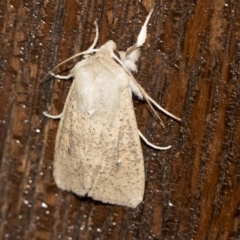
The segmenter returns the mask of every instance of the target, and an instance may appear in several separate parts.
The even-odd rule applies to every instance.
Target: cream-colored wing
[[[97,200],[109,203],[135,207],[142,201],[144,190],[145,179],[142,152],[130,93],[129,78],[126,72],[116,63],[111,58],[107,59],[99,58],[97,56],[84,60],[81,64],[80,68],[74,71],[75,78],[71,88],[63,110],[62,116],[57,135],[54,160],[54,175],[56,183],[61,189],[70,190],[81,196],[87,195]]]
[[[80,128],[83,126],[82,121],[78,112],[77,107],[75,82],[74,80],[71,87],[66,100],[59,125],[56,138],[54,158],[54,169],[53,173],[55,181],[58,187],[64,190],[78,189],[77,194],[82,195],[87,194],[83,187],[83,175],[81,175],[84,158],[86,157],[84,153],[84,145],[81,143],[85,141],[83,135],[85,130]]]
[[[115,119],[112,125],[105,129],[102,135],[101,143],[103,147],[101,155],[101,166],[96,175],[93,184],[89,190],[88,195],[89,196],[97,200],[108,203],[122,205],[130,207],[135,207],[142,201],[144,192],[145,180],[144,165],[141,145],[136,122],[132,101],[129,90],[127,89],[121,93],[120,106]]]

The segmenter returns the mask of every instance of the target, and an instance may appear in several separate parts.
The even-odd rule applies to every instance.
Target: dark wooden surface
[[[88,49],[95,37],[94,21],[97,17],[100,30],[99,46],[111,39],[117,43],[118,49],[124,50],[134,43],[147,14],[154,4],[154,0],[99,0],[95,1],[83,0],[32,1],[2,0],[0,4],[0,40],[2,48],[0,52],[0,223],[0,239],[135,239],[240,239],[240,70],[240,4],[238,0],[226,0],[176,1],[168,0],[156,1],[153,15],[149,23],[147,40],[138,63],[139,71],[136,78],[149,95],[169,111],[183,119],[181,124],[161,115],[166,127],[162,128],[145,103],[135,99],[134,104],[139,128],[149,140],[158,145],[173,145],[170,151],[157,151],[142,144],[145,162],[146,176],[146,189],[143,203],[135,209],[105,204],[86,198],[79,198],[71,193],[62,191],[55,186],[52,173],[54,146],[58,122],[44,117],[42,112],[47,111],[53,114],[61,113],[71,82],[52,80],[40,86],[41,78],[58,63],[75,53]],[[60,68],[61,71],[69,69],[74,65],[74,60]]]

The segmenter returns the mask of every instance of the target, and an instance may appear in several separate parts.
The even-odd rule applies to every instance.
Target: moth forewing
[[[97,200],[109,203],[135,207],[142,201],[144,190],[145,181],[142,151],[129,88],[130,77],[117,63],[110,58],[106,59],[99,57],[97,52],[95,56],[83,60],[81,66],[76,65],[77,69],[73,69],[74,79],[62,113],[61,122],[58,129],[54,160],[54,175],[57,185],[62,189],[71,191],[81,196],[87,195]]]

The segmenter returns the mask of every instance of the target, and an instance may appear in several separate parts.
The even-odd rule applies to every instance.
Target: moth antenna
[[[97,24],[97,20],[95,20],[94,23],[96,30],[96,35],[94,41],[90,47],[88,49],[89,51],[94,49],[95,45],[96,45],[99,38],[99,29]]]
[[[98,49],[94,49],[99,38],[99,29],[97,24],[97,20],[95,20],[94,23],[96,30],[96,35],[94,41],[90,47],[85,51],[78,53],[69,58],[65,60],[60,63],[49,72],[51,74],[53,71],[64,63],[67,62],[72,59],[79,56],[84,55],[90,54],[98,51],[96,50]],[[45,77],[44,76],[40,82],[40,84],[43,84],[44,83],[46,78],[48,75],[48,73]]]
[[[40,82],[40,84],[43,84],[44,83],[46,79],[49,74],[50,73],[54,71],[60,66],[65,63],[79,56],[84,55],[85,55],[97,52],[99,50],[97,49],[90,49],[92,50],[87,50],[76,54],[69,58],[61,62],[57,65],[51,70],[49,72]]]
[[[94,21],[94,22],[96,29],[96,35],[93,43],[87,50],[76,54],[69,58],[65,60],[60,63],[49,72],[52,72],[64,63],[68,62],[70,60],[74,59],[74,58],[79,56],[84,55],[90,54],[98,51],[98,49],[94,49],[95,46],[99,38],[99,31],[97,23],[97,20]]]
[[[135,79],[131,72],[127,69],[120,59],[118,58],[114,55],[112,57],[123,67],[130,76],[134,82],[140,90],[140,91],[152,110],[160,121],[160,123],[164,129],[165,127],[165,126],[159,115],[157,113],[150,102],[148,98],[148,95],[144,90],[138,83]]]
[[[142,94],[144,98],[147,102],[152,110],[160,121],[161,125],[165,128],[165,126],[163,122],[160,117],[155,110],[152,105],[153,104],[157,108],[168,116],[180,122],[181,122],[181,119],[172,114],[163,108],[152,99],[145,91],[136,80],[132,74],[125,66],[120,59],[113,55],[112,57],[123,67],[130,76],[139,89]],[[152,104],[151,103],[152,101]]]

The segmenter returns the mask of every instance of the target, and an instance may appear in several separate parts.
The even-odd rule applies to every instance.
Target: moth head
[[[109,56],[113,55],[112,54],[116,49],[116,44],[111,40],[110,40],[107,42],[99,48],[98,53],[104,54]]]
[[[115,43],[111,40],[107,42],[99,48],[98,53],[104,54],[110,56],[116,56],[113,58],[118,58],[127,69],[134,72],[137,72],[137,67],[135,63],[138,59],[140,55],[140,49],[138,46],[134,45],[129,48],[128,48],[126,52],[121,51],[117,51],[117,48]]]

